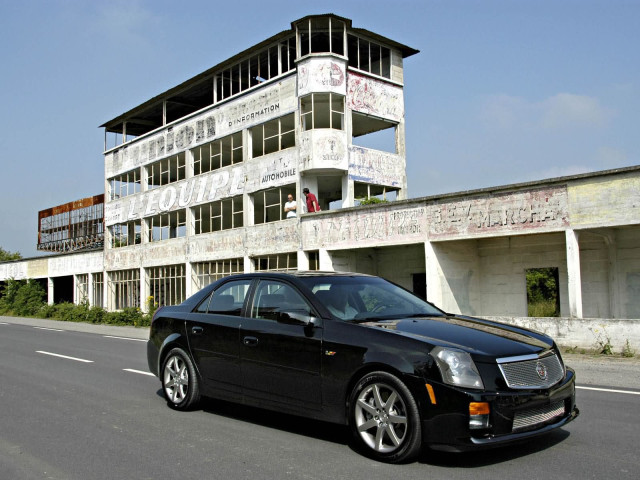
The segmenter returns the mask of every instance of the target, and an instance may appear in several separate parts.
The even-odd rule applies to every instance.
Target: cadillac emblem
[[[536,372],[540,379],[544,381],[548,379],[548,374],[547,369],[545,365],[539,361],[536,364]]]

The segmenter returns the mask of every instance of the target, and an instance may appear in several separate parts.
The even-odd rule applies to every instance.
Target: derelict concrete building
[[[418,50],[352,25],[351,20],[330,14],[304,17],[283,31],[103,124],[105,131],[104,250],[0,263],[0,281],[9,278],[47,278],[50,302],[60,278],[72,279],[75,302],[83,298],[112,310],[132,306],[145,307],[150,297],[160,304],[176,304],[210,282],[230,273],[266,270],[345,270],[381,275],[421,295],[450,312],[505,318],[547,330],[540,319],[527,319],[526,271],[551,267],[557,273],[560,315],[565,319],[635,319],[640,318],[640,167],[629,168],[409,200],[406,189],[404,61]],[[303,187],[317,195],[322,212],[304,213]],[[289,193],[297,200],[298,216],[287,219],[283,208]],[[560,337],[574,325],[554,320],[552,333]],[[361,200],[375,197],[386,199],[386,203],[363,206]]]

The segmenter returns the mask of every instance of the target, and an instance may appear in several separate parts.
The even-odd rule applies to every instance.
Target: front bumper
[[[462,451],[494,447],[521,441],[544,434],[561,427],[573,420],[580,414],[575,404],[575,372],[568,367],[566,375],[560,383],[547,390],[529,390],[489,392],[477,392],[458,389],[444,384],[431,383],[435,393],[436,405],[426,404],[423,411],[423,436],[425,444],[432,449],[450,451]],[[471,429],[469,425],[470,417],[468,411],[470,402],[485,402],[489,404],[490,410],[487,428]],[[543,413],[551,412],[548,416]]]

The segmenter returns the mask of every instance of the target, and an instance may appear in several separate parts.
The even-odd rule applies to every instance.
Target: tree
[[[22,258],[22,255],[18,252],[14,252],[14,253],[7,251],[1,247],[0,248],[0,261],[6,261],[17,260]]]

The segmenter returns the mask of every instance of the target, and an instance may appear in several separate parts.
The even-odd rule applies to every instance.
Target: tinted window
[[[441,315],[443,312],[409,292],[379,277],[340,276],[315,277],[311,276],[299,279],[307,285],[323,305],[325,305],[334,316],[342,320],[363,319],[380,319],[401,318],[405,316],[436,315]]]
[[[245,299],[248,292],[251,281],[250,279],[232,281],[224,284],[216,290],[198,306],[197,311],[203,313],[231,315],[240,316]]]
[[[287,284],[276,281],[261,281],[257,289],[254,298],[251,317],[256,318],[277,320],[280,312],[292,312],[304,315],[311,315],[311,309],[306,301],[295,288]]]

